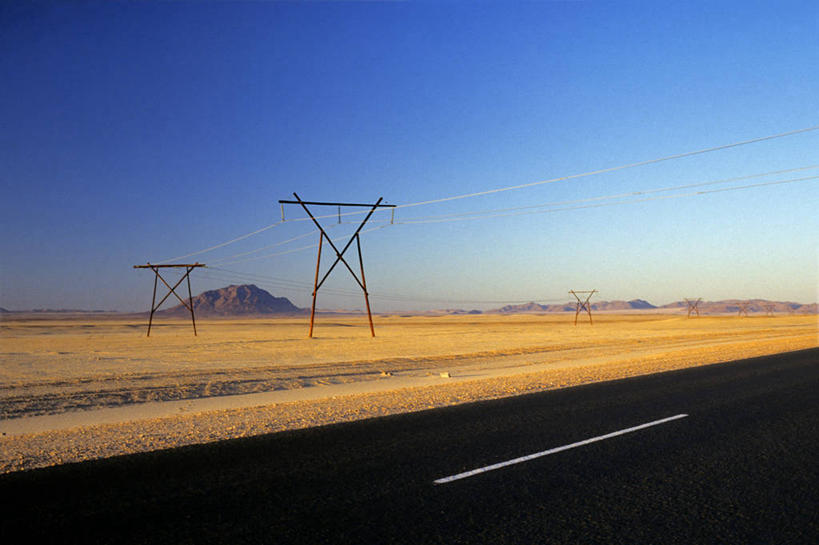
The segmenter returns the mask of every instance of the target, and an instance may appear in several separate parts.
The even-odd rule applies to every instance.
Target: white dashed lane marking
[[[631,427],[581,441],[532,454],[486,466],[458,474],[440,478],[434,481],[435,484],[443,484],[473,476],[516,464],[533,460],[545,456],[597,442],[662,424],[687,417],[686,413],[673,416]]]

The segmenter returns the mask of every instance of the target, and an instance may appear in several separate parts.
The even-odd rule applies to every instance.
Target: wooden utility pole
[[[194,335],[197,336],[190,283],[190,274],[195,268],[206,267],[206,265],[197,263],[191,264],[170,264],[156,265],[148,263],[145,265],[136,265],[132,268],[139,269],[150,269],[154,271],[155,277],[147,335],[150,336],[152,321],[154,314],[169,296],[173,294],[190,313],[192,320]],[[160,275],[160,268],[185,268],[186,271],[173,287]],[[161,280],[164,285],[169,289],[169,292],[155,305],[157,280]],[[187,304],[174,290],[186,279],[189,295]]]
[[[366,285],[360,241],[360,232],[377,208],[384,207],[394,208],[396,205],[381,204],[383,197],[379,198],[377,202],[373,204],[326,202],[303,201],[294,191],[295,200],[280,200],[279,202],[282,206],[282,214],[283,218],[283,204],[299,204],[305,211],[319,230],[320,234],[312,300],[310,322],[308,337],[313,337],[314,320],[317,295],[318,291],[335,267],[340,262],[344,264],[363,292],[370,326],[371,336],[375,336],[368,293]],[[330,206],[337,207],[339,222],[341,217],[341,207],[363,207],[370,208],[369,212],[341,251],[337,248],[324,229],[310,211],[307,206]],[[322,244],[325,239],[334,251],[337,258],[319,281],[321,261]],[[357,246],[360,268],[360,279],[345,259],[344,254],[352,244],[354,240]]]
[[[686,298],[684,299],[687,304],[688,308],[687,317],[690,318],[692,313],[695,313],[697,317],[699,317],[698,304],[702,301],[700,297],[695,300]]]
[[[569,293],[573,295],[576,299],[576,311],[574,324],[577,325],[579,315],[584,309],[587,313],[589,318],[590,325],[593,325],[590,304],[590,298],[598,291],[595,289],[593,290],[582,290],[578,291],[574,290],[570,290]],[[580,295],[585,295],[585,299],[581,299]]]

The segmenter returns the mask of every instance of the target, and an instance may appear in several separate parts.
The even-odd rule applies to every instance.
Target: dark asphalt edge
[[[497,398],[467,402],[446,406],[373,417],[350,421],[326,424],[304,428],[285,430],[245,437],[234,438],[195,444],[113,456],[12,472],[0,475],[0,486],[4,481],[28,475],[54,473],[72,468],[97,464],[109,465],[122,461],[136,461],[142,459],[152,459],[173,453],[194,452],[198,450],[221,445],[240,445],[262,439],[274,437],[296,436],[360,425],[377,421],[384,423],[409,417],[422,417],[440,412],[450,412],[470,411],[478,407],[490,408],[514,399],[522,401],[540,396],[553,394],[564,395],[602,387],[623,385],[636,381],[665,380],[676,376],[683,377],[707,369],[718,368],[729,374],[734,367],[741,367],[768,360],[787,359],[793,356],[815,352],[819,364],[819,347],[816,347],[729,361],[704,364],[690,367],[609,380],[593,382],[562,388],[548,389]]]
[[[53,542],[105,542],[123,529],[133,533],[129,542],[189,542],[192,534],[201,542],[268,542],[260,528],[276,527],[282,542],[315,543],[391,542],[380,532],[397,521],[370,507],[371,540],[361,540],[368,532],[343,524],[352,519],[345,506],[357,509],[361,502],[389,505],[387,497],[348,485],[374,478],[411,505],[431,501],[424,491],[434,489],[431,479],[447,475],[430,469],[426,462],[463,449],[460,443],[409,455],[433,474],[407,482],[407,464],[396,467],[388,457],[379,456],[369,468],[356,467],[359,462],[416,433],[428,439],[454,422],[468,421],[468,428],[490,424],[487,435],[476,439],[483,441],[502,432],[514,437],[516,426],[525,428],[532,411],[541,410],[562,418],[595,410],[591,429],[601,421],[614,424],[609,418],[639,418],[661,400],[666,409],[692,393],[708,400],[712,389],[740,381],[744,399],[764,394],[767,381],[794,366],[788,361],[795,355],[803,369],[819,361],[819,348],[815,348],[609,381],[382,417],[77,463],[10,474],[11,479],[0,479],[0,494],[21,493],[21,501],[5,510],[0,536],[13,535],[8,530],[16,525],[15,512],[34,529]],[[289,523],[310,521],[307,514],[298,514],[291,520],[285,512],[281,519],[257,518],[261,508],[244,502],[248,495],[267,499],[268,504],[293,505],[292,489],[275,490],[261,483],[308,488],[308,492],[294,496],[315,503],[297,508],[337,519],[324,530]],[[391,530],[386,533],[396,542],[467,542],[481,537],[469,531],[455,541],[451,537],[464,530],[460,519],[439,515],[427,505],[424,512],[458,530],[453,535],[443,528],[436,540],[405,524],[401,535]],[[462,485],[442,490],[446,494],[431,503],[445,510],[484,485],[497,492],[507,477],[499,473],[484,479],[462,481]],[[610,462],[596,458],[595,451],[614,449],[616,444],[604,442],[577,452],[570,463],[571,467],[602,466]],[[323,504],[322,491],[328,491],[327,477],[339,471],[345,493],[353,496],[341,504]],[[657,389],[629,415],[619,399],[627,391],[641,391]],[[275,466],[282,462],[294,466],[297,474],[308,479],[291,484],[279,482]],[[195,527],[187,521],[189,501],[206,508],[213,518],[199,516]],[[492,542],[515,543],[514,532],[499,540],[497,534],[486,534]],[[233,509],[220,503],[220,493],[226,493],[238,504]],[[153,534],[145,527],[144,520],[156,521],[163,534]],[[535,486],[511,493],[526,496],[538,491]],[[311,445],[319,450],[296,462]],[[315,475],[305,473],[305,465],[317,464]],[[378,477],[384,470],[399,470],[396,476]],[[247,528],[230,526],[248,516]],[[723,401],[716,397],[709,407],[719,409]],[[753,417],[743,416],[739,423],[753,424]],[[511,472],[528,473],[532,470],[520,466]],[[597,536],[608,536],[606,527],[599,527]],[[335,463],[337,456],[345,461],[345,470]],[[581,512],[585,500],[573,500]],[[361,450],[362,439],[374,442]],[[152,482],[159,484],[161,491],[149,489]],[[672,432],[659,427],[656,433],[665,434]],[[251,506],[252,515],[240,510]],[[666,396],[681,387],[681,393]],[[238,472],[229,464],[239,463]],[[109,485],[119,492],[112,496]],[[691,380],[681,379],[690,372]],[[337,451],[336,446],[351,443]]]

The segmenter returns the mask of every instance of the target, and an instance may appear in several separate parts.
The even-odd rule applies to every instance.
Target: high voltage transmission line
[[[710,181],[693,183],[645,190],[640,190],[601,196],[532,205],[453,214],[411,218],[411,220],[463,217],[491,213],[541,208],[549,206],[559,206],[607,200],[622,199],[651,194],[722,184],[749,179],[814,169],[819,169],[819,165],[810,165],[801,167],[753,174]],[[742,189],[746,187],[742,186],[735,189]],[[799,179],[794,181],[803,181]]]
[[[664,198],[676,198],[725,191],[815,179],[819,176],[809,177],[718,189],[685,194],[597,204],[566,208],[529,211],[512,214],[496,214],[497,211],[484,211],[482,216],[458,217],[445,220],[437,219],[432,221],[436,222],[486,218],[512,215],[550,212],[562,210],[626,204]],[[210,271],[204,273],[205,277],[232,282],[237,278],[283,289],[310,290],[309,284],[294,281],[232,271],[215,267],[214,271],[222,271],[229,276],[215,274]],[[472,304],[501,304],[524,303],[533,299],[508,300],[476,300],[443,298],[421,298],[398,294],[389,294],[371,293],[373,299],[398,302]],[[328,294],[347,297],[360,295],[356,292],[335,288],[325,288]],[[278,246],[308,236],[304,234],[266,247]],[[271,255],[279,255],[316,247],[314,244]],[[678,187],[693,187],[725,182],[721,180],[714,182],[708,182]],[[557,302],[561,299],[544,297],[534,299],[543,302]],[[811,166],[774,172],[790,172],[815,168],[817,166]],[[646,194],[675,188],[663,188],[661,189],[637,192],[637,194]],[[383,225],[361,232],[369,232],[388,226]],[[764,174],[750,176],[738,177],[744,179],[765,175]],[[252,258],[259,259],[271,256],[265,255]],[[398,223],[424,223],[424,221]],[[243,256],[255,252],[244,252]]]
[[[491,194],[542,185],[600,174],[613,172],[651,164],[703,154],[760,142],[812,131],[819,130],[819,125],[763,137],[687,152],[676,154],[654,159],[591,171],[583,173],[553,178],[545,180],[466,194],[401,205],[397,208],[410,207],[437,203]]]
[[[658,158],[564,176],[523,184],[507,186],[488,190],[398,205],[394,208],[404,208],[420,206],[463,199],[509,191],[582,178],[599,174],[607,173],[708,153],[814,131],[819,129],[819,125],[775,134],[707,148],[665,156]],[[159,262],[161,264],[209,252],[227,246],[276,227],[285,222],[282,216],[282,221],[270,224],[253,231],[224,242],[193,252]],[[316,217],[315,219],[331,218],[359,214],[363,212],[351,212],[342,214],[339,210],[339,213]],[[298,218],[290,221],[309,221],[309,218]]]
[[[158,264],[162,264],[205,253],[215,250],[240,241],[273,228],[277,227],[281,223],[275,223],[263,227],[254,231],[239,236],[235,238],[219,244],[214,245],[204,249],[179,256],[159,262]]]
[[[699,187],[764,176],[819,168],[819,164],[801,167],[699,183],[632,192],[557,203],[549,203],[516,208],[488,210],[456,215],[442,216],[396,223],[405,224],[452,221],[549,212],[604,206],[622,205],[653,200],[694,196],[698,195],[818,179],[819,176],[814,176],[767,182],[673,195],[600,203],[564,208],[537,209],[538,207],[630,197],[682,189]],[[233,282],[236,278],[282,289],[306,290],[312,287],[307,283],[214,267],[201,274],[207,278]],[[439,298],[421,298],[399,294],[370,293],[374,299],[394,301],[469,304],[499,304],[524,303],[532,300],[531,298],[516,300],[474,300],[443,297]],[[314,244],[282,252],[245,259],[236,259],[224,258],[218,261],[221,265],[285,254],[318,246]],[[229,257],[242,257],[304,238],[315,232],[310,232],[276,243]],[[358,296],[359,292],[335,288],[325,288],[328,293],[339,296]],[[533,300],[544,302],[557,302],[563,299],[544,297]],[[387,224],[369,229],[360,233],[373,231],[389,226]],[[343,240],[343,236],[334,240]],[[502,214],[509,211],[513,214]]]
[[[264,250],[284,245],[307,237],[307,236],[314,235],[315,231],[313,230],[283,241],[264,246],[256,249],[236,254],[220,259],[211,261],[211,263],[217,264],[225,262],[235,258],[239,258],[263,251]]]
[[[294,281],[285,281],[272,279],[268,279],[254,275],[232,271],[224,273],[205,271],[196,275],[202,278],[231,282],[250,282],[266,286],[271,286],[277,289],[294,290],[301,290],[310,289],[310,286],[306,284],[301,284]],[[360,295],[348,290],[328,288],[328,291],[335,295],[347,296],[354,295]],[[223,268],[219,270],[225,271]]]
[[[196,273],[197,277],[232,282],[236,281],[247,282],[253,282],[265,286],[270,286],[280,289],[291,289],[300,290],[313,288],[308,283],[225,269],[217,267],[209,267],[201,272]],[[551,303],[565,302],[567,298],[561,298],[553,296],[515,299],[491,300],[464,299],[447,297],[436,297],[420,298],[404,294],[390,294],[371,292],[370,296],[375,299],[396,301],[471,304],[520,304],[535,301]],[[325,288],[329,294],[343,296],[360,296],[360,292],[338,288]]]
[[[819,168],[819,164],[808,166],[704,182],[600,196],[574,200],[545,203],[520,207],[503,208],[444,215],[416,217],[382,224],[363,231],[362,234],[382,229],[391,225],[406,225],[440,223],[518,216],[633,204],[655,201],[699,196],[714,193],[801,182],[819,179],[819,176],[812,176],[773,181],[677,194],[639,198],[633,198],[689,188],[701,187],[778,174]],[[279,256],[315,248],[318,244],[312,244],[274,253],[237,259],[231,257],[244,256],[304,238],[315,232],[313,231],[283,241],[212,262],[218,265],[227,265]],[[341,240],[345,237],[338,237],[332,240]],[[573,204],[577,206],[564,206]]]
[[[279,252],[230,261],[221,260],[213,263],[225,265],[257,260],[272,257],[284,255],[297,252],[304,250],[316,248],[318,243],[313,244]],[[382,229],[388,226],[389,224],[384,225],[380,225],[367,229],[361,231],[360,234],[364,234]],[[331,239],[335,242],[337,242],[345,239],[344,235]],[[311,231],[308,235],[315,235],[315,231]],[[299,238],[303,238],[301,235]]]
[[[549,204],[534,206],[540,210],[535,210],[508,212],[515,209],[503,209],[491,210],[466,216],[457,215],[441,219],[413,219],[395,222],[396,225],[405,225],[431,223],[444,223],[458,221],[527,215],[593,208],[634,204],[646,202],[691,197],[715,193],[741,190],[759,187],[786,184],[819,179],[819,175],[800,178],[767,182],[717,189],[699,191],[673,195],[651,197],[611,202],[566,207],[556,208],[546,208]]]

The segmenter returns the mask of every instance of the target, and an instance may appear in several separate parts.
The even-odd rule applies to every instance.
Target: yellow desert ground
[[[358,316],[319,316],[314,338],[309,340],[304,317],[200,320],[197,338],[185,320],[161,320],[147,339],[144,322],[114,317],[51,319],[29,317],[6,319],[0,325],[0,471],[5,472],[115,455],[259,434],[513,395],[819,346],[817,316],[787,315],[768,317],[705,316],[697,318],[666,314],[604,314],[596,316],[594,325],[574,324],[572,315],[484,315],[458,316],[377,316],[375,338],[370,338],[365,318]]]

